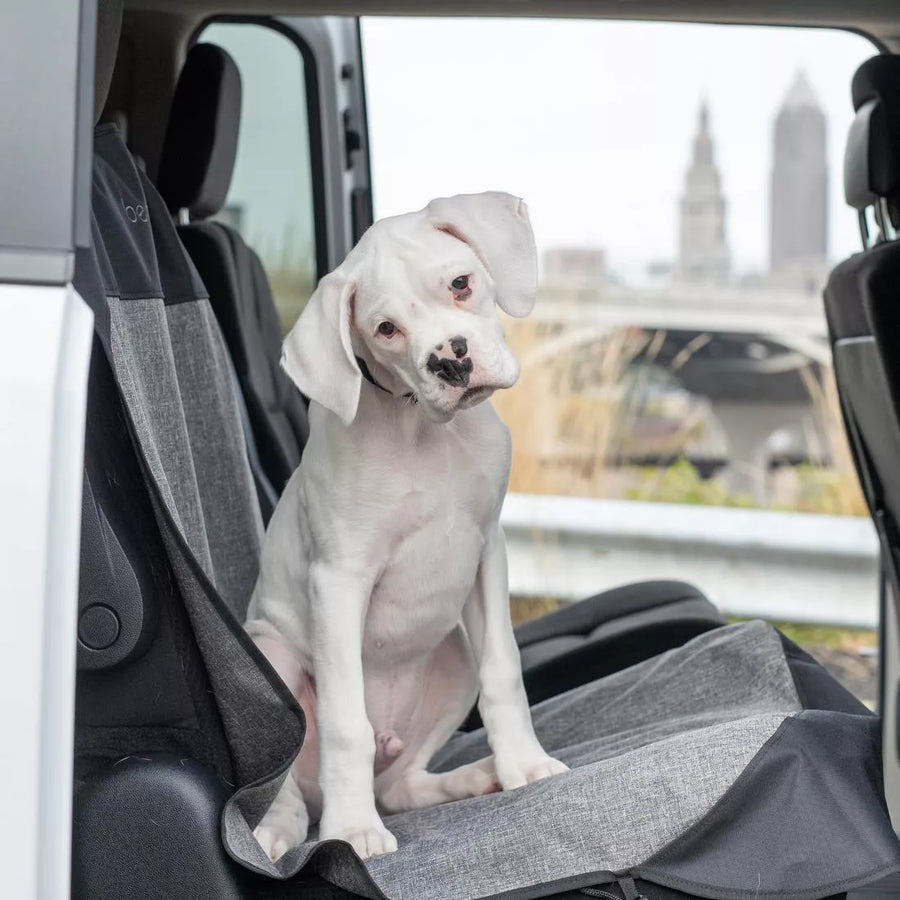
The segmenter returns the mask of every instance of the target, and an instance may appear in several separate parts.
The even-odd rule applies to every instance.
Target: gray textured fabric
[[[714,809],[695,826],[630,874],[695,895],[750,900],[776,897],[785,900],[806,900],[844,893],[900,869],[900,846],[885,804],[879,765],[880,721],[875,715],[808,709],[786,721]]]
[[[223,342],[206,299],[167,305],[159,299],[121,299],[108,298],[114,368],[135,426],[136,436],[160,497],[155,500],[164,540],[200,648],[206,660],[214,697],[228,740],[238,786],[264,780],[260,803],[271,801],[280,782],[271,776],[292,761],[303,735],[302,721],[285,701],[286,690],[277,680],[274,688],[246,647],[250,640],[239,629],[257,573],[262,527]],[[224,600],[236,618],[229,626],[227,611],[218,606]],[[261,749],[259,735],[268,736]]]
[[[576,750],[560,749],[557,755],[574,769],[569,775],[529,786],[520,790],[390,817],[388,824],[403,848],[401,856],[373,860],[368,867],[379,886],[394,900],[472,898],[596,871],[619,871],[646,860],[709,811],[784,719],[784,712],[709,727],[670,737],[593,763],[594,753],[602,754],[602,742],[585,742]]]
[[[109,298],[111,341],[116,374],[138,431],[137,436],[166,505],[197,561],[235,614],[242,619],[257,574],[262,524],[246,457],[239,416],[228,373],[224,344],[206,299],[166,306],[160,299],[124,300]]]
[[[261,517],[247,457],[240,416],[229,371],[226,349],[217,323],[207,300],[176,304],[166,308],[175,366],[180,384],[191,387],[181,392],[212,563],[215,585],[237,617],[242,621],[258,572],[258,562],[263,530]]]
[[[261,527],[236,409],[236,395],[227,371],[224,344],[209,309],[204,288],[180,243],[166,205],[132,159],[114,126],[96,129],[92,207],[92,248],[79,256],[80,286],[94,309],[96,333],[110,361],[124,403],[125,423],[142,465],[159,527],[184,604],[212,687],[206,703],[195,693],[203,722],[211,723],[219,713],[230,754],[215,761],[219,772],[241,788],[261,779],[277,791],[279,774],[297,753],[303,737],[302,711],[240,626],[258,563]],[[106,728],[110,745],[141,749],[143,738],[134,728]],[[155,598],[147,598],[147,609],[156,610]],[[164,654],[183,652],[179,648],[163,648]],[[122,502],[128,502],[128,489],[121,493]]]
[[[801,707],[777,632],[764,622],[754,622],[709,631],[681,647],[537,705],[532,713],[535,730],[548,752],[578,747],[583,742],[591,742],[592,759],[606,758],[670,736],[773,711],[797,711]],[[431,767],[437,772],[482,758],[490,752],[482,730],[453,738],[436,756]],[[598,726],[604,731],[602,737],[597,734]]]
[[[273,773],[283,772],[295,756],[304,734],[303,718],[293,713],[287,690],[277,677],[266,679],[248,648],[249,639],[228,625],[227,614],[216,605],[221,602],[211,586],[198,577],[184,546],[172,529],[163,527],[163,536],[186,606],[198,644],[205,658],[216,660],[207,668],[214,697],[227,736],[238,787],[263,783],[248,793],[261,804],[260,817],[277,792],[282,779]],[[157,510],[161,519],[165,520],[165,511]]]
[[[215,581],[208,541],[204,524],[196,473],[163,301],[158,299],[124,301],[111,296],[108,300],[110,316],[110,339],[116,376],[132,417],[145,458],[166,505],[196,559],[210,579]]]
[[[676,650],[543,703],[534,709],[535,728],[545,747],[572,767],[572,773],[515,790],[389,817],[385,820],[400,842],[400,852],[367,862],[370,874],[385,894],[396,900],[473,898],[593,872],[625,870],[646,860],[707,813],[786,718],[801,710],[777,632],[759,622],[714,630]],[[241,793],[225,808],[225,835],[231,851],[257,867],[283,876],[297,870],[316,844],[313,839],[272,867],[257,847],[241,812]],[[443,770],[489,754],[483,731],[457,735],[436,757],[432,769]]]

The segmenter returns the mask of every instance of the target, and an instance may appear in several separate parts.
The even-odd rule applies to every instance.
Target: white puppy
[[[320,839],[346,839],[363,859],[397,850],[377,811],[400,811],[517,787],[567,769],[543,751],[534,734],[509,613],[506,551],[499,519],[510,467],[510,436],[486,398],[517,381],[519,367],[505,341],[494,305],[517,317],[530,313],[536,293],[536,252],[525,203],[505,193],[488,193],[435,200],[419,212],[382,220],[370,228],[340,267],[323,279],[286,340],[281,364],[310,401],[310,439],[269,525],[246,628],[307,712],[307,739],[291,773],[254,834],[274,860],[304,839],[310,819],[320,818]],[[465,719],[476,698],[493,756],[440,775],[427,772],[428,761]]]

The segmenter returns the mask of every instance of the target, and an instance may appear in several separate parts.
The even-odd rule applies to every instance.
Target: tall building
[[[686,176],[684,192],[680,202],[679,262],[677,273],[679,279],[686,282],[722,284],[728,280],[730,269],[730,260],[725,231],[726,203],[722,192],[720,175],[714,160],[713,143],[709,128],[709,112],[705,100],[700,107],[698,130],[693,142],[692,158]]]
[[[607,281],[608,277],[606,254],[602,248],[585,246],[583,247],[560,247],[548,249],[543,255],[542,280],[545,284],[576,289],[583,288],[594,288]]]
[[[776,117],[774,129],[774,160],[771,182],[770,213],[770,271],[773,281],[792,287],[813,291],[819,289],[827,271],[828,180],[826,145],[826,119],[813,88],[803,72],[799,70]]]

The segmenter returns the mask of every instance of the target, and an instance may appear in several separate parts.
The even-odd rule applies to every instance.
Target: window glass
[[[242,78],[242,111],[235,169],[227,200],[219,219],[237,228],[250,246],[260,255],[269,277],[284,331],[292,325],[313,290],[316,282],[315,209],[313,200],[307,91],[302,50],[289,37],[270,27],[252,23],[213,23],[204,29],[198,40],[219,45],[234,58]]]
[[[853,517],[866,514],[841,424],[820,293],[830,267],[860,248],[856,215],[843,204],[842,159],[852,111],[849,88],[854,69],[876,49],[862,36],[826,30],[595,21],[379,19],[363,20],[374,198],[379,218],[420,208],[434,196],[502,189],[527,200],[539,251],[540,287],[534,315],[504,325],[522,365],[520,381],[491,401],[512,430],[514,458],[504,522],[510,545],[511,594],[532,614],[619,584],[650,578],[678,578],[695,582],[727,613],[871,625],[876,619],[875,540]],[[853,574],[828,567],[828,559],[853,547]],[[828,515],[836,530],[828,543],[818,520],[801,514]],[[800,535],[797,553],[784,550]]]

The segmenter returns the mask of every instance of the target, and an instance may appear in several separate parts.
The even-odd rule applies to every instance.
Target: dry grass
[[[813,511],[841,515],[867,516],[868,510],[858,479],[843,420],[839,396],[833,369],[826,368],[819,377],[808,370],[801,372],[812,401],[815,426],[809,439],[816,457],[830,459],[831,466],[808,466],[804,484],[801,490],[800,505],[813,506]],[[816,447],[817,441],[823,445]]]
[[[603,496],[608,467],[616,459],[623,434],[629,432],[629,401],[623,377],[628,365],[647,345],[647,337],[640,329],[622,329],[600,335],[574,348],[567,343],[559,331],[535,321],[509,321],[506,336],[523,369],[517,386],[496,396],[495,407],[513,433],[513,460],[509,490],[517,492]]]
[[[748,496],[730,494],[719,480],[703,481],[686,459],[667,467],[636,469],[617,465],[622,458],[653,453],[678,457],[706,425],[697,415],[688,415],[662,445],[636,438],[635,422],[648,410],[644,383],[646,367],[631,365],[640,355],[642,363],[653,361],[666,336],[663,332],[649,333],[637,328],[621,328],[597,333],[577,345],[560,326],[532,320],[506,320],[507,338],[523,369],[517,386],[496,396],[493,403],[512,431],[513,462],[509,489],[514,492],[666,501],[711,505],[750,506],[755,502]],[[809,371],[802,373],[812,402],[812,423],[807,438],[814,457],[833,461],[829,466],[808,464],[794,469],[769,502],[780,509],[847,515],[867,515],[845,434],[833,372],[827,368],[819,378]],[[700,334],[669,365],[674,374],[710,337]]]
[[[538,598],[528,597],[516,597],[510,599],[510,609],[512,622],[514,627],[541,617],[554,611],[565,605],[565,601],[547,597]]]
[[[495,396],[495,407],[512,432],[514,455],[509,489],[515,492],[596,497],[623,497],[639,483],[646,481],[649,471],[619,466],[621,458],[655,453],[678,457],[705,426],[697,410],[689,412],[673,431],[662,436],[635,438],[635,426],[640,415],[654,412],[647,405],[647,365],[631,366],[639,356],[643,364],[653,363],[667,335],[663,332],[648,332],[636,327],[599,331],[576,343],[560,327],[529,320],[506,320],[507,340],[521,363],[522,373],[516,386]],[[701,335],[672,362],[671,369],[679,368],[709,336]]]
[[[279,239],[265,239],[262,234],[257,241],[249,241],[250,246],[255,247],[263,261],[279,317],[282,335],[286,334],[295,323],[316,286],[315,262],[303,250],[293,229],[289,225]]]
[[[878,636],[876,630],[841,626],[819,625],[770,620],[772,624],[785,634],[788,638],[803,647],[815,646],[852,652],[857,652],[878,646]],[[747,621],[744,617],[728,616],[728,623],[735,623]]]
[[[315,279],[311,274],[289,266],[281,266],[269,269],[270,284],[278,312],[282,335],[286,334],[294,324],[302,311],[307,301],[315,289]]]

